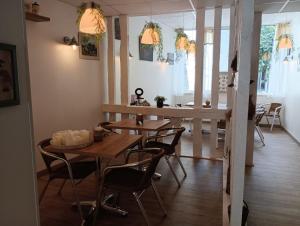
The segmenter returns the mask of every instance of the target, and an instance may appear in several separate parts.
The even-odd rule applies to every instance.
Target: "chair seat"
[[[81,161],[79,162],[75,162],[71,163],[72,172],[73,176],[73,179],[83,179],[92,173],[96,171],[97,167],[96,161]],[[70,178],[67,166],[65,165],[61,167],[60,167],[52,172],[51,177],[54,178],[61,178],[66,179]]]
[[[145,144],[146,149],[147,148],[160,148],[164,150],[165,152],[164,154],[166,155],[170,155],[174,153],[175,151],[173,147],[169,144],[161,142],[155,141],[150,141]]]
[[[109,172],[105,177],[105,182],[104,186],[110,188],[125,191],[132,192],[136,191],[140,184],[145,174],[145,172],[143,171],[131,168],[123,168],[121,169],[114,169]]]

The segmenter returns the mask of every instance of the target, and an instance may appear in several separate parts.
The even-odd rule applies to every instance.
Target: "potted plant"
[[[163,41],[162,30],[158,23],[150,22],[146,22],[140,34],[141,38],[141,44],[148,45],[152,45],[154,49],[157,53],[157,60],[159,61],[163,58],[162,54],[163,50]]]
[[[162,108],[164,104],[164,101],[168,100],[163,96],[157,96],[153,99],[156,101],[157,105],[158,108]]]

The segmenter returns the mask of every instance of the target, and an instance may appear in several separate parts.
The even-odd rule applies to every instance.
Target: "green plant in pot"
[[[168,100],[163,96],[157,96],[153,99],[156,101],[157,105],[158,108],[162,108],[164,104],[164,101]]]

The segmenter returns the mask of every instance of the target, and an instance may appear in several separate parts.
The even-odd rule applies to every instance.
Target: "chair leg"
[[[265,146],[264,139],[264,137],[261,130],[257,125],[255,128],[260,138],[260,139],[264,146]]]
[[[61,195],[61,193],[66,182],[66,179],[64,179],[63,183],[61,185],[59,190],[57,194],[60,195]]]
[[[39,202],[40,204],[45,194],[51,180],[49,178],[47,182],[47,183],[43,189],[43,190],[39,198]]]
[[[185,176],[186,178],[187,174],[182,162],[181,161],[180,157],[175,154],[175,157],[180,165],[182,169]]]
[[[282,125],[280,115],[278,115],[279,122],[281,127],[282,127]]]
[[[178,185],[178,187],[181,187],[181,184],[174,170],[169,161],[169,159],[166,155],[165,158],[165,159],[174,177]]]
[[[160,206],[163,211],[165,216],[167,215],[167,212],[164,206],[158,191],[154,182],[152,181],[151,180],[151,184],[155,194]]]
[[[139,195],[135,192],[134,191],[133,195],[135,198],[138,204],[141,211],[146,222],[148,226],[150,226],[150,222],[148,218],[147,214],[139,198]]]
[[[270,131],[272,131],[275,123],[275,117],[276,119],[275,114],[273,117],[271,126]]]
[[[269,121],[268,116],[266,116],[267,124],[270,125]]]

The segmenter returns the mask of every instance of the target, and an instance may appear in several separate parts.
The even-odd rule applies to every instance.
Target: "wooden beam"
[[[204,45],[205,23],[205,8],[201,8],[196,10],[196,37],[195,70],[195,76],[194,97],[194,101],[195,107],[202,108],[203,90],[203,67],[204,49]],[[193,157],[202,157],[202,120],[198,118],[194,118],[193,121]]]
[[[262,16],[262,12],[256,12],[254,16],[253,36],[252,45],[251,69],[251,80],[255,81],[250,87],[250,95],[252,95],[252,100],[255,105],[257,98],[257,82],[258,78],[259,56],[259,50],[260,40],[261,28]],[[255,123],[255,118],[253,119],[248,121],[248,127],[247,142],[246,163],[247,166],[253,166],[253,157],[254,145]]]
[[[129,69],[129,49],[128,28],[128,15],[120,15],[120,32],[121,36],[120,53],[120,58],[121,84],[121,104],[123,105],[127,105],[128,103],[128,89]],[[128,118],[128,114],[122,114],[122,119]]]
[[[252,36],[254,12],[254,0],[239,0],[239,6],[240,24],[238,28],[240,33],[239,35],[240,39],[238,53],[239,53],[238,66],[239,74],[236,94],[234,106],[232,114],[233,119],[232,134],[232,151],[231,190],[231,209],[230,226],[241,226],[244,186],[245,164],[246,151],[247,135],[248,111],[249,85],[250,78],[252,43]]]
[[[189,118],[203,119],[202,118],[221,120],[219,119],[225,119],[225,116],[227,112],[227,109],[209,109],[191,108],[187,108],[169,107],[159,108],[152,106],[133,106],[119,105],[115,105],[103,104],[102,107],[103,111],[109,113],[109,112],[127,114],[135,114],[152,115],[168,117]]]
[[[211,98],[211,104],[213,109],[215,109],[218,107],[219,97],[219,79],[220,73],[219,69],[220,61],[220,57],[221,35],[221,29],[222,11],[222,7],[217,7],[215,8],[214,19],[214,27],[213,48],[213,56],[212,77]],[[210,148],[214,156],[216,154],[217,142],[218,131],[217,128],[217,121],[212,119],[211,124],[210,144]]]
[[[114,31],[115,33],[114,24],[114,17],[107,17],[107,28],[108,46],[107,50],[108,66],[108,100],[109,104],[115,104],[115,46]],[[109,115],[109,121],[115,121],[116,115],[113,113]]]
[[[101,122],[105,121],[105,117],[104,112],[102,108],[102,105],[104,102],[106,90],[105,78],[106,68],[106,57],[107,49],[106,51],[107,45],[106,46],[107,40],[107,35],[104,35],[103,39],[100,40],[99,45],[99,52],[100,56],[102,56],[99,60],[99,67],[100,87],[101,93],[99,102],[101,103],[100,108],[100,112],[99,121]]]

